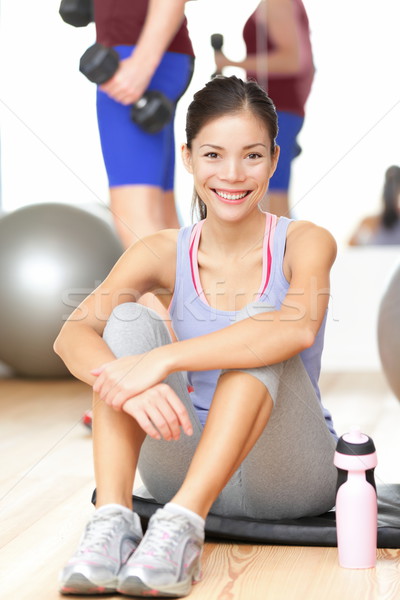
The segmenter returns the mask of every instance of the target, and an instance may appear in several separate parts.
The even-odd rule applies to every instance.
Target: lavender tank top
[[[210,306],[202,291],[198,269],[197,254],[203,221],[181,229],[178,235],[175,291],[169,309],[173,328],[179,341],[189,339],[217,331],[254,313],[254,309],[278,310],[290,286],[283,273],[283,261],[285,249],[287,229],[291,220],[282,216],[278,221],[277,216],[267,213],[263,249],[263,263],[262,278],[255,302],[239,311],[220,310]],[[193,404],[204,426],[219,376],[221,370],[209,370],[207,371],[189,371],[187,375]],[[302,360],[320,402],[321,398],[318,383],[320,373],[326,317],[325,317],[313,345],[299,354]],[[320,404],[328,427],[332,434],[336,437],[331,414]]]

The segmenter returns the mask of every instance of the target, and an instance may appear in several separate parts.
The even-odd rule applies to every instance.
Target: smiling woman
[[[216,78],[212,85],[206,85],[208,95],[198,92],[188,110],[186,125],[187,142],[182,148],[183,163],[188,172],[193,174],[196,193],[195,200],[200,218],[205,218],[207,211],[206,205],[207,189],[213,191],[212,195],[222,201],[241,204],[241,200],[251,195],[252,201],[258,204],[263,197],[268,187],[268,183],[276,167],[280,149],[276,146],[277,126],[275,108],[270,100],[260,104],[256,87],[248,84],[247,95],[237,88],[233,79]],[[238,187],[243,181],[252,181],[250,190]],[[218,180],[218,188],[212,183]],[[200,188],[204,193],[204,198],[201,197]]]
[[[233,77],[215,78],[196,94],[189,108],[183,157],[206,216],[193,226],[159,232],[128,249],[101,285],[74,311],[58,336],[55,348],[73,374],[94,387],[93,443],[97,489],[96,510],[78,549],[61,574],[62,593],[120,592],[127,595],[185,596],[200,575],[200,560],[204,537],[204,520],[211,508],[215,514],[274,519],[320,514],[334,506],[337,473],[333,463],[336,435],[330,413],[322,407],[318,384],[326,311],[329,298],[329,274],[337,248],[331,234],[309,222],[297,222],[262,212],[259,206],[279,157],[275,143],[276,115],[272,102],[258,84]],[[132,489],[136,465],[150,494],[166,506],[155,513],[143,539],[138,516],[132,512]],[[172,343],[167,328],[154,312],[136,303],[140,296],[152,290],[169,310],[178,341]],[[119,549],[124,539],[127,543],[127,554],[121,557]]]

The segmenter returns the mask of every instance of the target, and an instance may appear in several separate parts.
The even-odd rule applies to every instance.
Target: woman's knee
[[[117,358],[133,354],[140,354],[148,351],[154,348],[172,342],[167,328],[161,317],[157,313],[151,309],[135,302],[119,304],[113,311],[109,318],[103,333],[103,338],[114,354]]]
[[[234,372],[241,373],[247,376],[246,378],[249,388],[252,382],[259,390],[262,395],[263,392],[266,398],[271,398],[273,405],[275,405],[281,376],[284,367],[283,362],[275,365],[260,367],[241,369],[225,369],[221,371],[221,375],[228,374]],[[247,379],[250,375],[251,379]]]

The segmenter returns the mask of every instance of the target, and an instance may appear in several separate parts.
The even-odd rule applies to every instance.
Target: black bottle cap
[[[356,456],[372,454],[376,451],[375,446],[373,441],[370,437],[366,436],[367,440],[361,443],[355,443],[347,441],[343,438],[347,435],[340,437],[337,443],[336,451],[342,454],[347,455],[354,455]]]

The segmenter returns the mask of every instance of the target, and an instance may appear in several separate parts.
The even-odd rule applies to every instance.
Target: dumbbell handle
[[[223,43],[223,35],[218,33],[216,33],[211,35],[211,40],[210,38],[212,48],[213,48],[215,52],[222,51]],[[218,70],[216,70],[212,75],[211,77],[213,78],[217,76],[222,74],[222,71]]]
[[[162,129],[173,117],[174,103],[167,98],[163,93],[155,90],[147,90],[140,99],[131,105],[131,118],[136,124],[149,133],[156,133]],[[92,82],[100,85],[111,79],[117,70],[119,65],[119,55],[115,50],[98,43],[94,43],[82,56],[80,60],[79,70],[83,74]]]

